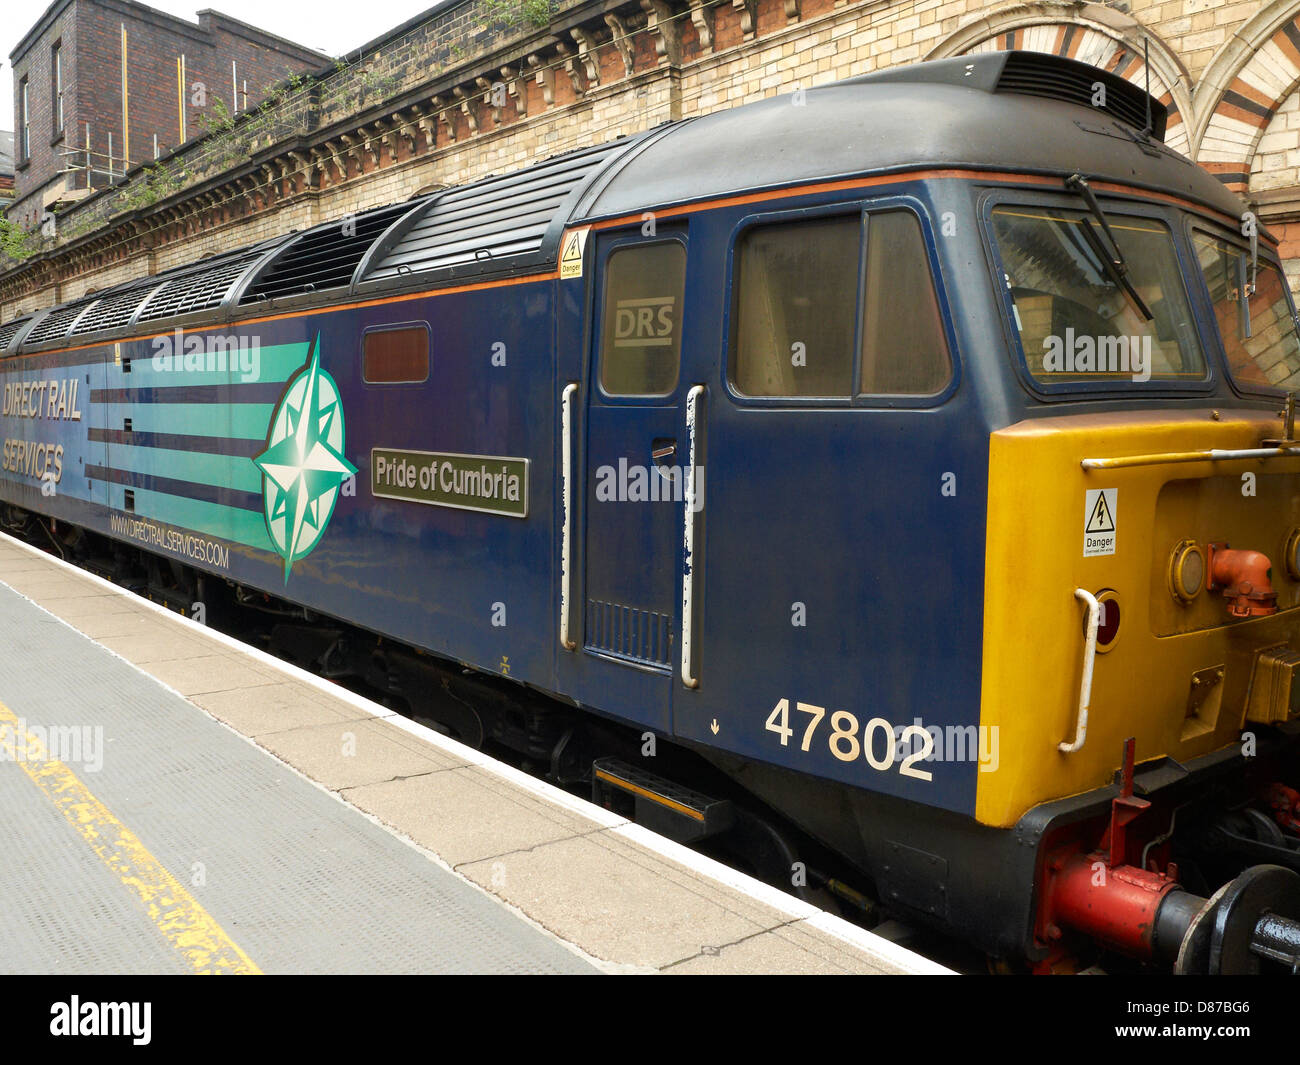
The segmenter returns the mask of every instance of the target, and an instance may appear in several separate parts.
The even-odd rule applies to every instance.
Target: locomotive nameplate
[[[520,518],[527,517],[529,460],[524,458],[399,450],[374,448],[371,453],[371,491],[373,496]]]

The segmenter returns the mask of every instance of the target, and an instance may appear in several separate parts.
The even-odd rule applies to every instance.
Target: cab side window
[[[686,256],[686,249],[680,241],[670,240],[647,244],[630,245],[613,250],[606,262],[600,352],[600,385],[605,394],[615,396],[666,396],[676,389],[680,361]]]
[[[944,390],[951,379],[952,367],[942,316],[918,218],[910,211],[896,210],[869,215],[861,353],[861,369],[858,393],[864,395],[934,395]]]
[[[734,390],[747,397],[848,400],[856,396],[927,396],[942,392],[952,378],[952,362],[919,219],[909,210],[887,211],[755,226],[737,244],[733,273],[733,312],[729,376]]]
[[[737,391],[751,397],[845,397],[851,396],[862,221],[856,216],[759,226],[748,231],[739,243],[733,279],[734,303],[731,379]]]

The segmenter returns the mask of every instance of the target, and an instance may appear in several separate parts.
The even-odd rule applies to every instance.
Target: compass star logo
[[[287,585],[292,564],[309,554],[321,539],[332,515],[344,481],[358,471],[344,456],[345,437],[344,418],[339,392],[331,375],[319,366],[319,333],[310,348],[308,361],[288,383],[271,420],[266,450],[252,460],[262,472],[265,521],[272,543],[285,562],[284,578]]]

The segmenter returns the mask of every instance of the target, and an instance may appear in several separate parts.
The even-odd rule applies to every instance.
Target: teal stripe
[[[236,456],[217,455],[115,444],[110,445],[109,464],[112,468],[150,475],[168,477],[196,483],[257,493],[261,493],[261,473],[250,459]]]
[[[95,407],[96,428],[122,430],[122,417],[131,417],[133,431],[170,433],[256,440],[265,440],[274,408],[274,404],[110,404]]]
[[[190,385],[223,384],[233,382],[284,382],[305,364],[309,347],[308,343],[300,343],[260,347],[252,373],[246,376],[235,361],[234,353],[227,353],[227,363],[231,368],[224,371],[200,369],[186,369],[182,360],[180,365],[166,370],[155,366],[153,341],[133,344],[130,380],[123,375],[121,384],[133,387],[161,387]],[[117,368],[110,363],[109,372]]]
[[[267,551],[273,550],[262,514],[218,504],[138,488],[134,489],[135,515],[203,534],[217,540],[224,540]],[[110,506],[124,511],[124,486],[115,484],[110,486]]]

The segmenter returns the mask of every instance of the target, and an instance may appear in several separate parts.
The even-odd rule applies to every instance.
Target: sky
[[[144,0],[148,6],[196,23],[198,10],[211,9],[334,57],[366,43],[436,4],[437,0],[365,0],[361,4],[342,0],[161,0]],[[50,6],[50,0],[3,0],[4,15],[0,28],[0,129],[13,130],[13,73],[8,55]]]

